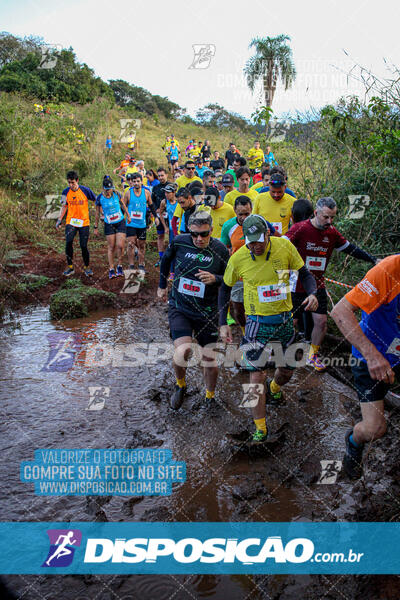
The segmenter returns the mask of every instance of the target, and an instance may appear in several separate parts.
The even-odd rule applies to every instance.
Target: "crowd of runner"
[[[319,353],[327,330],[328,301],[324,278],[333,251],[342,252],[372,265],[365,278],[335,306],[331,314],[344,334],[353,345],[353,355],[359,360],[353,369],[355,386],[361,402],[362,421],[347,433],[344,466],[351,478],[361,476],[363,444],[383,436],[386,428],[382,401],[389,387],[400,373],[400,254],[381,261],[345,238],[333,225],[337,210],[334,198],[320,197],[315,206],[288,187],[287,172],[277,162],[269,145],[263,152],[257,140],[244,156],[233,142],[223,154],[211,149],[210,142],[191,139],[184,149],[172,133],[162,146],[167,165],[146,170],[144,160],[136,160],[129,151],[113,173],[122,191],[118,192],[112,178],[105,174],[100,195],[80,184],[77,171],[68,172],[61,211],[56,224],[58,230],[66,214],[66,276],[73,275],[73,240],[78,233],[86,276],[93,276],[88,248],[89,230],[89,201],[95,202],[95,236],[102,219],[108,248],[109,278],[124,276],[123,259],[126,250],[129,270],[137,268],[145,274],[146,237],[150,226],[156,226],[160,274],[157,297],[168,302],[169,327],[175,350],[173,362],[176,379],[175,390],[171,397],[171,407],[178,411],[186,396],[186,366],[191,352],[193,336],[201,348],[206,402],[214,400],[218,373],[213,348],[219,337],[228,344],[233,341],[230,325],[235,324],[241,328],[240,367],[248,372],[253,396],[252,409],[255,428],[251,444],[268,443],[266,406],[283,402],[282,387],[291,379],[297,363],[292,349],[300,338],[309,344],[307,364],[320,373],[326,367]],[[266,380],[266,368],[271,365],[271,346],[276,369],[272,378]],[[364,312],[360,326],[354,314],[359,307]]]

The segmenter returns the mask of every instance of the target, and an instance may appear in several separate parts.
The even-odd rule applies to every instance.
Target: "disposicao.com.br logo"
[[[41,567],[66,567],[70,565],[74,557],[75,548],[81,546],[82,536],[82,531],[75,529],[66,530],[62,529],[51,529],[47,531],[50,543],[50,546],[47,557]]]

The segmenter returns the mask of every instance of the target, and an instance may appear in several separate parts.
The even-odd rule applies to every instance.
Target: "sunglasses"
[[[190,235],[195,238],[199,236],[203,238],[205,238],[209,236],[211,232],[211,230],[209,230],[207,231],[199,232],[189,231]]]
[[[195,167],[186,167],[187,170],[195,170]]]

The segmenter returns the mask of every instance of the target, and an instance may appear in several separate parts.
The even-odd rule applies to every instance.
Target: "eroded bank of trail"
[[[166,306],[148,304],[144,310],[112,310],[96,313],[91,318],[64,322],[50,322],[47,308],[30,308],[19,315],[20,328],[3,327],[0,355],[3,479],[0,519],[6,521],[268,521],[399,520],[399,464],[400,443],[397,435],[400,419],[397,409],[390,411],[388,435],[367,454],[365,478],[354,484],[340,474],[334,484],[320,484],[321,460],[342,460],[344,432],[358,414],[356,392],[327,373],[319,374],[306,368],[300,368],[287,386],[285,406],[268,409],[270,430],[278,433],[275,444],[262,454],[248,454],[234,438],[253,427],[248,409],[240,407],[246,375],[233,367],[222,368],[217,388],[217,399],[213,405],[205,406],[200,366],[191,367],[187,376],[189,396],[178,412],[169,409],[168,399],[175,382],[169,361],[144,360],[128,367],[133,344],[165,344],[169,342]],[[5,576],[5,582],[17,596],[25,598],[95,599],[130,598],[244,598],[395,598],[396,578],[386,577],[300,576],[142,576],[129,577],[95,576],[44,577],[40,576]],[[19,462],[33,459],[34,450],[40,448],[92,448],[171,448],[174,459],[187,461],[187,480],[168,497],[38,497],[33,492],[33,485],[19,482]],[[81,335],[81,345],[73,366],[68,372],[42,371],[49,355],[48,334],[69,333]],[[87,411],[90,386],[108,387],[110,392],[102,411]],[[87,358],[96,349],[98,366]],[[118,353],[106,352],[107,348],[118,348]]]

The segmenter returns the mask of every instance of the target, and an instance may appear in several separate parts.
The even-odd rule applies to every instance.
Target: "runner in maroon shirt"
[[[318,352],[327,330],[327,297],[324,279],[324,274],[334,249],[345,252],[356,258],[375,264],[377,259],[370,255],[345,239],[342,235],[332,224],[337,211],[336,202],[331,198],[321,198],[317,202],[313,218],[295,224],[286,232],[286,237],[294,244],[305,263],[306,268],[312,273],[317,283],[317,289],[318,309],[312,313],[314,325],[311,336],[311,345],[307,363],[319,371],[325,370],[325,366],[318,356]],[[301,305],[307,295],[300,282],[297,280],[296,291],[292,293],[293,309],[293,315],[296,320],[303,316]]]

